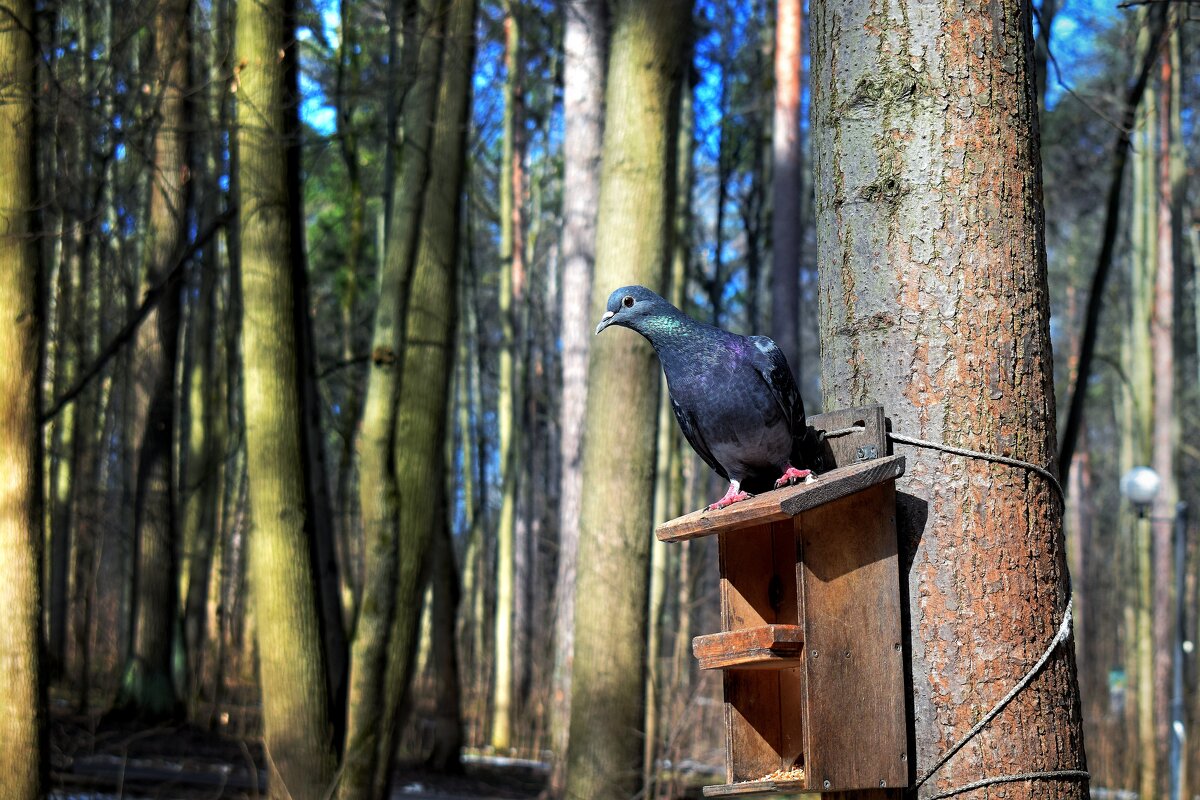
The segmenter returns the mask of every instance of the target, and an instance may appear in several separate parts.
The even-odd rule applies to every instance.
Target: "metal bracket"
[[[856,449],[855,459],[856,463],[879,458],[878,446],[874,444],[869,445],[861,446]]]

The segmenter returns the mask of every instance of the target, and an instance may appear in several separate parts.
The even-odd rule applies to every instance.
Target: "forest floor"
[[[51,722],[51,796],[59,800],[108,800],[114,798],[176,798],[183,800],[250,800],[264,796],[267,775],[260,742],[222,735],[196,726],[180,724],[149,727],[131,720],[55,713]],[[394,781],[394,800],[529,800],[537,797],[545,782],[545,771],[524,765],[471,760],[459,774],[445,775],[411,766],[399,766]]]

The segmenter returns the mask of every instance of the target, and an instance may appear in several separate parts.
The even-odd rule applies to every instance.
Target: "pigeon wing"
[[[784,354],[774,341],[764,336],[749,336],[749,340],[754,346],[750,351],[750,360],[763,379],[774,398],[791,424],[793,436],[798,436],[804,433],[806,423],[803,402]]]
[[[728,474],[715,458],[707,444],[704,440],[693,420],[691,414],[683,409],[672,395],[670,399],[672,409],[681,428],[685,438],[706,464],[721,476],[725,481],[729,479]]]

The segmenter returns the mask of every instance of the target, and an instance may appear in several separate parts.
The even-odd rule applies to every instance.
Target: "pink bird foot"
[[[783,474],[775,483],[775,488],[781,488],[788,485],[792,485],[802,481],[806,483],[815,482],[816,478],[809,469],[797,469],[788,464]]]
[[[749,499],[752,495],[744,491],[740,490],[740,481],[731,481],[728,489],[724,496],[714,503],[709,505],[706,510],[711,511],[715,511],[725,508],[734,503]]]

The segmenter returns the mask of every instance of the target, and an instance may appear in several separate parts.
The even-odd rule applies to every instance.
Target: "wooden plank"
[[[791,767],[803,753],[803,721],[801,710],[803,670],[797,667],[786,669],[760,670],[728,670],[723,677],[725,706],[727,782],[751,777],[757,778],[781,768]],[[774,627],[781,634],[787,627],[798,633],[799,617],[796,578],[798,548],[793,519],[740,531],[736,536],[719,536],[722,619],[723,635],[754,637],[746,629]],[[785,706],[793,710],[788,713],[780,713]]]
[[[895,484],[887,482],[835,503],[811,509],[799,519],[803,552],[801,587],[806,615],[804,622],[807,680],[804,699],[807,728],[806,766],[812,787],[836,790],[906,786],[908,778],[904,662],[901,644],[899,559],[895,525]]]
[[[807,780],[790,781],[775,780],[747,781],[733,784],[703,786],[703,796],[708,797],[818,793],[820,788],[810,790],[805,787]],[[869,789],[838,792],[820,792],[822,800],[900,800],[903,796],[903,789]]]
[[[732,668],[784,668],[798,663],[803,653],[803,629],[798,625],[769,625],[698,636],[693,639],[693,651],[701,669]]]
[[[771,523],[773,541],[774,559],[772,581],[772,592],[777,590],[778,600],[775,622],[779,624],[799,625],[802,618],[798,600],[797,566],[800,560],[799,540],[794,518]]]
[[[751,780],[732,784],[704,786],[703,791],[704,797],[793,794],[808,792],[806,780]]]
[[[732,783],[759,778],[784,767],[781,756],[783,735],[781,725],[779,674],[775,671],[751,670],[728,670],[723,673],[723,684],[727,724],[726,738],[727,748],[727,782]]]
[[[837,500],[883,482],[892,480],[904,474],[905,465],[904,456],[883,456],[876,459],[846,466],[819,476],[815,482],[786,487],[765,493],[716,511],[701,510],[660,524],[655,530],[658,540],[670,542],[681,541],[709,535],[739,531],[789,519],[805,511]]]
[[[722,629],[726,631],[759,627],[776,622],[777,606],[771,590],[775,574],[773,535],[770,525],[742,531],[734,544],[725,534],[719,537],[721,580]]]
[[[867,460],[871,457],[871,447],[876,457],[883,457],[889,454],[884,413],[881,404],[857,408],[837,410],[809,417],[807,421],[809,426],[820,432],[836,431],[854,426],[862,426],[866,430],[835,437],[827,437],[824,442],[824,470],[840,468]]]

